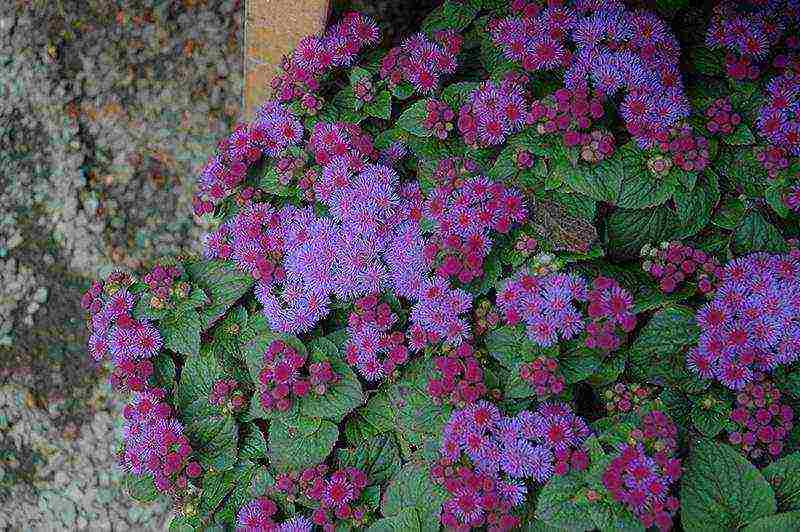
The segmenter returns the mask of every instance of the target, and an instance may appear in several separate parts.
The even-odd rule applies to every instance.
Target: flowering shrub
[[[425,18],[419,32],[384,50],[374,21],[349,13],[322,34],[302,39],[273,83],[274,97],[224,139],[199,175],[192,207],[206,229],[201,256],[165,259],[140,276],[118,272],[91,286],[81,302],[88,313],[89,353],[119,392],[129,393],[119,456],[130,495],[144,502],[163,494],[176,502],[175,530],[339,531],[534,530],[794,530],[800,527],[795,489],[800,481],[800,433],[792,422],[800,401],[800,230],[797,2],[655,2],[657,13],[613,1],[449,0]]]

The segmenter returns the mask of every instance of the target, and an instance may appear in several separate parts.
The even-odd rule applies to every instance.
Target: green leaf
[[[709,170],[691,191],[679,186],[673,195],[675,211],[681,226],[679,232],[681,237],[688,237],[697,234],[710,222],[714,209],[720,198],[720,192],[718,179],[714,173]]]
[[[401,100],[407,99],[413,95],[415,91],[414,87],[408,81],[402,81],[392,88],[392,96]]]
[[[329,361],[334,372],[339,375],[339,380],[334,384],[329,386],[325,394],[320,396],[311,393],[298,401],[301,414],[305,416],[329,419],[336,422],[340,421],[349,413],[364,403],[364,399],[361,385],[356,375],[350,367],[343,361],[335,344],[324,338],[318,338],[308,345],[311,363]]]
[[[391,93],[387,90],[383,90],[376,95],[373,101],[365,104],[363,108],[364,113],[368,116],[388,120],[391,116]]]
[[[754,521],[744,528],[741,532],[768,532],[800,530],[800,511],[794,511],[792,512],[787,512],[761,518]]]
[[[697,341],[699,334],[699,329],[695,323],[693,311],[688,307],[677,306],[666,308],[655,313],[643,328],[629,350],[629,357],[632,372],[640,378],[644,378],[659,375],[665,366],[668,366],[673,355],[682,353],[685,348]]]
[[[224,416],[214,415],[202,418],[198,418],[186,424],[185,431],[194,451],[194,455],[204,468],[218,471],[228,469],[234,466],[237,458],[238,440],[237,424],[230,415]]]
[[[335,424],[323,419],[313,431],[305,432],[300,428],[288,426],[277,420],[271,422],[269,428],[269,456],[271,463],[281,470],[299,471],[304,468],[323,462],[331,452],[338,438],[338,430]]]
[[[254,462],[265,460],[268,452],[266,440],[260,429],[254,423],[246,423],[242,425],[242,432],[243,436],[240,444],[239,453],[240,458],[250,460]]]
[[[412,462],[405,465],[392,479],[389,483],[384,494],[381,505],[382,514],[387,517],[397,516],[409,509],[416,509],[422,530],[438,530],[441,506],[448,496],[443,488],[433,482],[426,467],[422,464]]]
[[[781,511],[800,511],[800,452],[795,452],[767,466],[762,472],[767,481],[771,484],[774,489],[777,498],[778,508]]]
[[[163,388],[170,392],[173,390],[176,384],[176,366],[171,356],[167,353],[163,351],[151,360],[153,364],[154,372],[153,376],[156,386]]]
[[[708,408],[703,407],[702,401],[694,405],[691,412],[691,420],[696,429],[704,436],[709,438],[713,438],[723,430],[729,419],[731,408],[729,404],[721,401],[715,402],[715,404]]]
[[[486,339],[486,348],[490,355],[508,369],[514,371],[524,362],[531,362],[538,356],[551,352],[540,347],[528,338],[523,325],[505,326],[491,331]]]
[[[164,347],[178,353],[189,356],[197,353],[200,346],[200,336],[202,325],[199,313],[192,309],[185,309],[181,311],[177,309],[168,315],[158,324],[164,341]]]
[[[431,34],[438,31],[452,29],[452,30],[461,31],[469,25],[478,13],[478,9],[473,6],[463,3],[447,0],[443,4],[428,15],[424,20],[422,24],[422,31]]]
[[[348,418],[344,430],[348,440],[353,443],[361,442],[379,434],[393,431],[395,426],[395,413],[392,405],[385,390],[381,390],[370,398],[365,406],[354,411]]]
[[[340,467],[350,466],[359,468],[367,474],[370,485],[382,484],[391,478],[400,470],[401,464],[398,447],[391,435],[387,434],[381,434],[359,444],[354,448],[345,448],[338,451],[337,456]]]
[[[125,492],[133,499],[141,503],[148,503],[154,501],[159,497],[159,493],[154,484],[152,476],[148,474],[140,476],[135,476],[131,474],[125,474],[123,483]]]
[[[577,349],[559,357],[559,367],[565,379],[566,384],[573,384],[588,379],[597,371],[601,364],[601,359],[595,351],[582,346]]]
[[[413,508],[408,508],[403,510],[395,516],[382,518],[374,522],[367,530],[367,532],[422,532],[422,530],[417,510]]]
[[[627,255],[638,255],[641,248],[646,244],[654,244],[664,241],[668,241],[680,228],[674,212],[663,205],[654,209],[638,210],[619,209],[613,212],[607,221],[607,248],[616,254]]]
[[[229,308],[240,298],[244,295],[254,282],[252,276],[238,270],[232,261],[205,261],[189,262],[184,265],[193,282],[202,288],[211,301],[211,304],[203,308],[200,315],[204,330],[208,329],[215,321],[222,317]]]
[[[754,144],[756,141],[755,137],[749,127],[742,121],[732,133],[723,137],[722,140],[727,144],[735,146],[750,145]]]
[[[396,126],[414,135],[421,137],[431,137],[434,133],[430,130],[425,128],[423,123],[427,116],[427,98],[416,102],[410,106],[398,117]]]
[[[183,366],[175,398],[178,410],[188,419],[201,412],[207,414],[209,410],[215,411],[208,402],[212,387],[215,382],[223,377],[222,372],[217,360],[211,353],[204,349],[202,352],[187,358]]]
[[[723,202],[712,221],[713,224],[724,229],[733,230],[740,225],[746,214],[746,208],[742,200],[735,198],[731,198]]]
[[[582,486],[573,473],[563,476],[553,476],[543,487],[538,498],[536,508],[536,517],[548,525],[561,529],[580,531],[593,530],[595,526],[589,503],[584,499],[575,497]]]
[[[788,246],[778,229],[767,221],[760,213],[753,211],[744,219],[734,234],[732,243],[735,254],[744,254],[758,251],[777,252],[784,252],[788,251]]]
[[[466,103],[470,95],[479,85],[477,82],[458,82],[447,86],[442,90],[441,99],[451,107],[457,113],[460,108]]]
[[[767,187],[764,193],[764,198],[773,210],[782,218],[786,218],[790,215],[790,211],[786,205],[783,197],[785,185],[784,180],[780,179],[776,179]]]
[[[691,451],[682,482],[681,495],[681,522],[686,531],[726,531],[740,528],[758,519],[775,513],[777,506],[773,490],[758,470],[737,452],[729,446],[702,439]]]
[[[705,46],[698,46],[690,50],[690,55],[693,66],[699,73],[711,76],[721,76],[725,74],[725,60],[724,53],[718,49],[711,49]]]

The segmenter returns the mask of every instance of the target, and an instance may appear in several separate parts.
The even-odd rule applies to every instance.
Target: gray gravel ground
[[[118,264],[134,269],[159,256],[193,248],[201,231],[191,218],[190,198],[194,176],[239,115],[241,83],[241,5],[233,0],[0,0],[0,530],[142,530],[162,528],[167,513],[166,502],[142,508],[121,492],[114,456],[116,421],[121,398],[112,397],[98,368],[91,367],[85,354],[83,316],[77,301],[90,279]]]

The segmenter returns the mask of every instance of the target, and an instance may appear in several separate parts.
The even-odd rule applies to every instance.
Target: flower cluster
[[[291,56],[283,60],[283,72],[271,81],[273,91],[280,102],[287,102],[295,100],[310,104],[314,94],[319,90],[321,79],[333,69],[350,66],[358,54],[363,48],[377,44],[381,39],[380,31],[376,23],[368,17],[358,13],[346,13],[338,23],[332,26],[321,36],[315,35],[305,37],[298,44]]]
[[[475,306],[473,324],[473,332],[475,336],[480,336],[493,329],[500,323],[501,317],[488,300],[482,300]]]
[[[262,407],[267,410],[287,411],[291,408],[293,397],[303,398],[311,393],[320,396],[327,392],[328,386],[336,382],[339,377],[331,368],[330,362],[326,361],[310,364],[307,369],[308,375],[303,371],[307,362],[307,356],[300,354],[293,348],[280,340],[273,340],[263,355],[263,366],[259,375],[259,400]]]
[[[792,255],[773,255],[758,253],[730,261],[723,269],[719,286],[712,299],[697,312],[696,319],[701,331],[697,347],[687,354],[687,366],[701,377],[715,379],[731,389],[739,390],[754,380],[754,372],[771,370],[781,365],[791,364],[800,357],[800,272],[800,261]]]
[[[434,235],[426,244],[424,251],[427,259],[437,265],[435,273],[444,278],[454,278],[465,284],[483,275],[483,266],[485,258],[491,248],[490,232],[507,233],[513,224],[523,222],[527,216],[521,193],[516,190],[479,176],[465,179],[449,180],[439,184],[424,203],[423,215],[436,223]]]
[[[678,242],[663,242],[659,247],[655,247],[647,245],[642,248],[641,253],[643,260],[643,269],[658,281],[660,290],[665,293],[671,293],[678,289],[684,282],[689,281],[693,282],[701,293],[706,294],[715,289],[722,272],[722,267],[715,258],[700,250]]]
[[[789,164],[789,154],[785,148],[776,146],[760,147],[754,147],[755,159],[760,162],[762,166],[767,172],[768,176],[773,179],[777,177],[780,172],[788,168]]]
[[[340,173],[344,170],[356,171],[361,169],[365,160],[374,159],[376,153],[372,143],[372,138],[356,124],[336,122],[332,123],[318,122],[314,127],[309,138],[306,149],[314,158],[317,164],[328,167],[327,176],[333,177],[331,169]],[[329,168],[330,163],[336,163]],[[327,187],[331,185],[326,182]]]
[[[260,497],[249,502],[240,509],[236,517],[236,532],[312,532],[314,525],[309,519],[303,516],[297,516],[280,523],[275,522],[274,517],[278,511],[277,505],[267,497]]]
[[[530,479],[543,484],[554,474],[564,475],[572,468],[582,470],[588,466],[588,455],[580,446],[590,433],[588,426],[565,405],[557,403],[544,403],[537,412],[523,411],[514,417],[503,416],[496,406],[484,400],[453,412],[443,431],[440,452],[441,458],[432,470],[433,479],[444,486],[450,496],[443,506],[442,523],[452,528],[479,527],[486,524],[491,530],[511,530],[519,523],[509,512],[524,501],[527,490],[523,480]],[[469,460],[469,466],[459,466],[463,455]]]
[[[605,390],[602,397],[604,401],[605,407],[609,414],[626,414],[632,412],[637,413],[642,406],[650,399],[652,390],[646,386],[634,383],[632,384],[618,382],[613,386]]]
[[[422,282],[418,300],[411,310],[411,320],[413,324],[409,330],[409,347],[415,351],[419,351],[426,345],[436,343],[444,339],[449,344],[457,346],[470,337],[469,324],[464,316],[472,307],[472,297],[464,290],[451,288],[446,280],[438,276],[431,279],[427,279]]]
[[[599,276],[593,282],[592,289],[588,291],[587,296],[588,305],[587,314],[591,320],[586,327],[587,336],[586,343],[587,347],[608,352],[615,350],[621,345],[621,332],[628,333],[634,329],[636,324],[636,318],[633,312],[633,299],[630,293],[624,289],[613,279],[607,277]]]
[[[382,61],[379,76],[383,79],[388,79],[390,86],[395,86],[404,81],[410,83],[419,94],[432,94],[438,90],[443,75],[454,73],[457,67],[456,55],[460,52],[462,38],[453,31],[442,31],[435,33],[433,42],[422,33],[415,34],[405,39],[400,46],[391,49]]]
[[[546,399],[554,395],[558,395],[564,391],[565,385],[564,377],[560,374],[558,360],[548,357],[537,357],[533,362],[521,364],[519,371],[520,377],[531,386],[540,400]]]
[[[223,410],[235,412],[240,410],[246,405],[246,399],[242,391],[238,389],[238,382],[234,379],[222,379],[214,382],[209,396],[209,402],[213,405],[223,408]]]
[[[750,0],[738,1],[725,0],[716,6],[706,36],[706,44],[713,48],[720,48],[726,51],[726,68],[728,76],[736,80],[755,79],[759,76],[762,65],[768,57],[771,47],[775,46],[784,34],[787,20],[798,20],[800,8],[795,2],[783,0],[769,1]]]
[[[679,44],[663,21],[650,13],[642,11],[628,12],[620,0],[602,3],[584,4],[577,8],[567,7],[558,2],[542,7],[535,4],[527,4],[510,17],[492,22],[489,27],[494,42],[500,46],[508,59],[519,62],[528,72],[566,68],[563,79],[567,88],[588,90],[591,85],[597,92],[609,97],[621,90],[626,92],[621,105],[621,112],[629,132],[635,137],[640,146],[647,147],[679,120],[689,114],[690,108],[684,92],[678,67]]]
[[[484,377],[483,369],[475,354],[474,349],[469,344],[463,343],[454,349],[444,345],[444,354],[433,358],[434,366],[438,373],[433,375],[428,381],[427,390],[435,402],[452,404],[456,405],[474,403],[486,394],[487,389],[483,381]]]
[[[232,132],[230,136],[219,143],[216,154],[210,158],[197,180],[197,189],[193,199],[194,213],[199,216],[213,212],[215,207],[224,199],[233,194],[246,179],[249,167],[263,155],[270,157],[276,157],[289,147],[297,144],[302,138],[304,131],[302,124],[284,105],[275,101],[267,101],[257,112],[255,120],[249,125],[241,124]]]
[[[631,431],[631,437],[635,442],[622,445],[617,456],[610,463],[603,474],[602,479],[603,484],[615,500],[628,506],[639,519],[645,528],[655,526],[662,531],[670,530],[672,526],[672,518],[679,508],[679,501],[669,492],[681,475],[681,461],[674,457],[677,428],[667,415],[659,411],[654,411],[644,416],[642,428]]]
[[[163,389],[151,388],[146,391],[135,392],[129,404],[124,408],[123,447],[119,457],[123,468],[133,475],[140,476],[147,474],[152,475],[155,487],[162,492],[186,489],[189,479],[199,477],[203,469],[196,461],[189,461],[192,450],[181,423],[172,416],[172,410],[165,400],[166,393]]]
[[[800,214],[800,185],[793,185],[786,194],[784,198],[784,203],[788,208],[796,213]]]
[[[800,156],[800,60],[797,60],[788,65],[784,73],[771,80],[767,87],[767,98],[759,113],[757,124],[759,133],[763,136],[773,145],[784,149],[789,153],[795,156]]]
[[[513,325],[522,321],[526,326],[529,338],[543,347],[549,347],[561,340],[569,340],[580,334],[584,329],[585,323],[582,315],[576,304],[586,301],[588,288],[586,282],[576,275],[557,273],[539,276],[533,275],[524,269],[516,273],[497,293],[497,305],[508,324]]]
[[[392,374],[399,365],[403,364],[408,360],[409,354],[405,334],[402,330],[392,330],[397,324],[398,318],[386,302],[380,302],[376,294],[359,299],[355,303],[355,308],[348,318],[348,329],[349,341],[346,348],[346,359],[349,364],[356,367],[366,380],[375,381]]]
[[[90,356],[96,361],[111,360],[113,369],[110,379],[113,386],[119,390],[142,391],[148,387],[147,381],[153,373],[151,358],[158,354],[162,346],[162,337],[157,328],[148,320],[138,320],[133,317],[133,310],[139,298],[130,291],[135,279],[123,272],[114,272],[103,282],[94,282],[87,292],[82,296],[81,305],[90,312],[88,346]]]
[[[455,114],[448,104],[440,100],[430,98],[426,103],[426,116],[422,124],[425,129],[429,131],[438,138],[443,140],[447,138],[449,134],[453,129],[453,122]]]
[[[656,170],[657,174],[666,173],[673,164],[686,172],[700,172],[708,166],[710,158],[707,138],[694,135],[690,126],[682,123],[679,127],[671,128],[667,133],[658,136],[656,146],[670,161],[664,170],[660,171]]]
[[[614,137],[608,132],[600,130],[589,131],[593,122],[602,118],[605,112],[603,99],[598,94],[590,94],[586,88],[579,87],[573,90],[562,88],[546,98],[532,102],[529,114],[526,119],[526,124],[535,126],[539,134],[561,133],[564,144],[569,147],[579,147],[582,159],[588,162],[596,162],[612,155],[614,150]]]
[[[490,146],[502,144],[508,136],[520,130],[525,123],[529,112],[524,85],[528,78],[520,78],[510,74],[503,78],[500,82],[486,81],[469,94],[467,102],[459,109],[458,129],[467,145]]]
[[[737,126],[741,123],[741,117],[738,113],[734,112],[729,97],[724,97],[714,100],[706,110],[706,117],[708,120],[706,127],[710,134],[730,135]]]
[[[781,402],[781,393],[774,384],[767,380],[763,374],[759,373],[755,376],[754,380],[743,387],[736,395],[736,406],[730,414],[730,419],[736,427],[728,432],[728,441],[741,449],[743,453],[753,460],[764,460],[778,458],[793,426],[794,414],[790,406]]]
[[[312,521],[326,532],[333,532],[336,528],[336,520],[352,520],[359,523],[367,513],[367,506],[359,501],[368,481],[367,475],[361,470],[355,467],[344,467],[331,472],[326,464],[306,468],[300,473],[287,473],[277,476],[274,490],[291,500],[295,500],[299,495],[310,499],[319,505],[312,514]]]
[[[182,268],[176,265],[166,266],[168,265],[157,264],[152,270],[143,276],[142,280],[148,287],[151,297],[148,303],[151,308],[156,309],[161,309],[172,305],[178,300],[186,298],[189,294],[190,285],[186,282],[177,282],[183,273]],[[175,300],[171,300],[174,296]]]

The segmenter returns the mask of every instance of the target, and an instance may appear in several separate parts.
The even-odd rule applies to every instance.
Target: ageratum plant
[[[203,241],[203,257],[166,258],[141,276],[119,272],[92,286],[82,301],[90,316],[89,354],[107,365],[113,387],[130,394],[119,457],[131,496],[145,502],[165,493],[177,503],[173,530],[343,531],[528,530],[800,530],[800,434],[793,419],[800,400],[800,129],[800,6],[792,0],[721,2],[701,9],[684,2],[656,2],[658,13],[631,8],[619,1],[450,0],[429,15],[418,32],[387,50],[372,19],[348,13],[323,34],[302,39],[273,83],[274,97],[221,142],[198,179],[193,210],[210,228]]]

